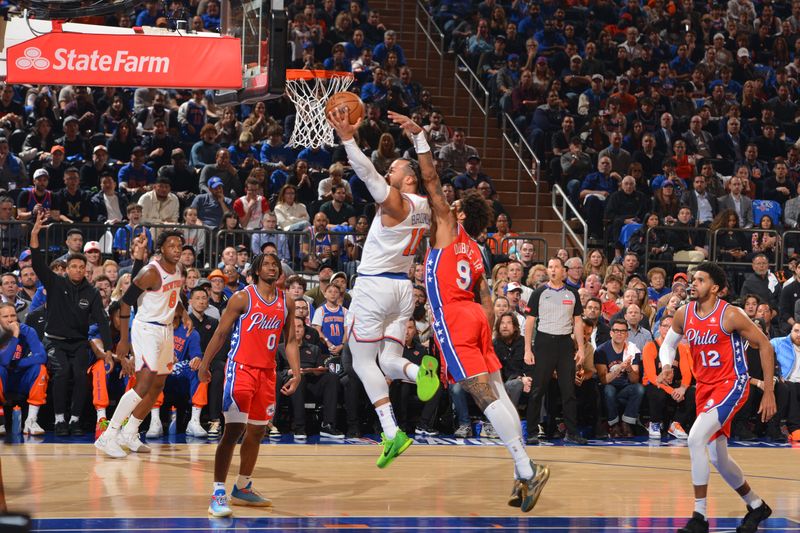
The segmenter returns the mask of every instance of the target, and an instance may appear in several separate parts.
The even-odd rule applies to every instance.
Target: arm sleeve
[[[5,347],[0,350],[0,367],[8,367],[13,357],[19,342],[19,338],[12,337],[6,345]]]
[[[343,142],[349,160],[356,174],[365,184],[374,200],[379,204],[385,201],[389,194],[389,186],[384,178],[379,174],[370,160],[361,151],[358,147],[354,139]]]
[[[44,347],[34,329],[22,324],[20,326],[20,334],[24,336],[27,345],[30,351],[30,355],[22,358],[18,364],[18,368],[25,368],[36,365],[41,365],[47,363],[47,357]]]
[[[670,327],[663,341],[659,351],[659,358],[662,366],[670,365],[674,362],[675,352],[681,339],[682,339],[683,335],[679,334]]]

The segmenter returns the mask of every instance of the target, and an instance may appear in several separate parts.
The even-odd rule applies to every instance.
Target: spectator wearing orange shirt
[[[689,346],[683,343],[678,346],[677,358],[679,366],[675,371],[672,383],[668,384],[657,383],[657,378],[661,370],[661,365],[657,355],[662,341],[672,324],[672,316],[666,316],[661,319],[656,340],[647,343],[642,352],[642,361],[644,369],[643,383],[650,408],[650,423],[648,427],[649,437],[653,439],[660,439],[666,410],[668,405],[676,406],[674,418],[667,431],[671,435],[680,440],[686,440],[688,435],[684,427],[688,428],[693,421],[695,411],[694,388],[692,384],[691,355]]]

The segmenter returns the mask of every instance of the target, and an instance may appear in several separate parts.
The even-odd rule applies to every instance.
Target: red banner
[[[238,89],[242,87],[241,45],[239,39],[227,37],[206,37],[184,36],[89,34],[53,32],[10,47],[7,52],[7,79],[8,83],[171,88]]]

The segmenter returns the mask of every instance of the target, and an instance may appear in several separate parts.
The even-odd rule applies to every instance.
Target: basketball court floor
[[[206,512],[211,487],[215,443],[186,441],[182,436],[155,443],[153,453],[116,460],[97,455],[88,437],[55,444],[52,437],[0,448],[9,508],[32,514],[36,532],[338,531],[361,529],[381,531],[463,531],[498,530],[561,532],[669,532],[683,525],[693,510],[688,450],[676,441],[653,443],[643,439],[614,442],[594,441],[587,447],[563,446],[558,443],[529,448],[529,455],[551,467],[551,478],[533,512],[525,514],[505,504],[511,488],[512,465],[505,449],[498,442],[484,439],[421,438],[385,471],[374,466],[378,451],[374,439],[349,439],[343,444],[313,436],[306,444],[294,444],[291,436],[263,445],[255,474],[258,489],[273,500],[273,509],[235,508],[235,519],[209,519]],[[741,464],[753,488],[772,506],[774,513],[761,530],[800,533],[800,446],[750,443],[732,446],[731,455]],[[733,531],[744,513],[744,505],[716,474],[712,474],[709,501],[712,531]],[[236,472],[238,458],[230,471]]]

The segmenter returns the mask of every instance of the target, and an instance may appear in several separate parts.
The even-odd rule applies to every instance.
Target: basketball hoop
[[[328,98],[335,93],[347,90],[354,80],[352,73],[319,70],[289,69],[286,72],[286,91],[296,108],[296,115],[294,127],[288,146],[293,147],[302,147],[319,148],[326,145],[330,146],[334,144],[333,130],[325,117],[325,108]]]

